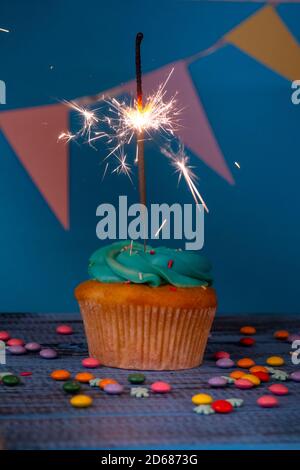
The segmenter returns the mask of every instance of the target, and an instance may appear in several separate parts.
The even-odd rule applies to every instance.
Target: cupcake
[[[78,301],[87,338],[90,356],[99,359],[103,365],[117,368],[147,370],[175,370],[193,368],[201,364],[208,337],[215,313],[217,303],[215,291],[211,286],[210,263],[202,256],[195,252],[176,250],[162,247],[153,249],[147,245],[146,250],[142,244],[120,241],[99,249],[92,255],[89,265],[89,273],[91,280],[81,283],[75,290],[75,295]]]

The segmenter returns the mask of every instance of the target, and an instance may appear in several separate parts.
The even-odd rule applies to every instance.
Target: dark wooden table
[[[172,384],[172,393],[165,395],[151,394],[149,398],[139,399],[129,396],[130,385],[127,381],[128,371],[101,367],[93,371],[98,378],[113,377],[126,386],[122,396],[108,396],[98,388],[83,385],[83,392],[93,397],[93,406],[87,409],[74,409],[69,403],[69,397],[62,389],[62,384],[49,378],[50,372],[55,369],[68,369],[73,375],[82,370],[81,359],[87,356],[87,347],[80,318],[76,315],[0,314],[0,330],[9,330],[14,337],[20,337],[28,341],[36,341],[60,351],[58,359],[46,360],[33,353],[22,356],[7,355],[7,365],[0,365],[0,372],[9,371],[18,374],[25,371],[32,371],[32,377],[22,377],[22,385],[15,387],[0,386],[0,433],[7,449],[181,449],[248,448],[300,448],[300,383],[289,381],[290,396],[280,397],[280,406],[275,409],[262,409],[255,404],[258,397],[268,392],[266,384],[248,391],[237,390],[232,384],[225,389],[208,389],[207,380],[214,375],[223,375],[230,372],[216,368],[212,357],[213,351],[227,350],[234,360],[250,355],[258,364],[264,364],[267,357],[275,354],[283,356],[286,362],[283,370],[290,371],[297,369],[291,362],[291,344],[274,340],[273,332],[278,329],[286,329],[293,333],[300,331],[300,316],[290,316],[274,317],[269,315],[229,317],[220,316],[216,319],[207,349],[204,364],[199,368],[178,372],[146,372],[146,387],[156,380],[163,380]],[[208,392],[216,399],[235,397],[244,398],[244,406],[227,415],[198,415],[193,412],[192,396],[200,392]],[[257,327],[256,345],[250,348],[239,346],[239,328],[247,323]],[[70,336],[56,335],[55,328],[60,323],[73,325],[74,334]]]

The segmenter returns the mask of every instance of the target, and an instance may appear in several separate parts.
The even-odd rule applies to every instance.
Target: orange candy
[[[230,373],[230,377],[234,379],[238,379],[242,378],[245,374],[245,372],[244,371],[236,370]]]
[[[285,330],[279,330],[274,333],[274,338],[275,338],[279,340],[286,340],[289,336],[289,332]]]
[[[254,366],[250,368],[250,371],[251,373],[260,372],[268,373],[268,369],[267,371],[266,367],[257,365],[258,366]]]
[[[93,374],[86,372],[80,372],[82,373],[78,373],[75,377],[75,380],[82,383],[87,383],[91,380],[95,378]]]
[[[256,334],[256,329],[254,327],[250,326],[245,326],[240,329],[240,333],[244,335],[252,335]]]
[[[107,386],[105,385],[113,384],[117,384],[118,382],[116,380],[108,378],[107,378],[100,380],[99,386],[102,390],[103,389]]]
[[[67,370],[54,370],[50,375],[51,378],[57,381],[64,381],[70,379],[71,375]]]
[[[255,363],[252,359],[248,358],[242,358],[237,362],[237,366],[243,368],[248,369],[254,366],[255,364]]]

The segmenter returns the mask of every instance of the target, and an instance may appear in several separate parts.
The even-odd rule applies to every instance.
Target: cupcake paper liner
[[[201,364],[208,337],[215,314],[216,307],[198,308],[167,307],[152,305],[122,304],[106,305],[90,300],[80,300],[79,304],[87,337],[90,356],[96,358],[105,366],[128,369],[145,370],[175,370],[193,368]]]

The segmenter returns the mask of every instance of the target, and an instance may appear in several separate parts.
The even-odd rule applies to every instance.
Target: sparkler
[[[193,167],[189,165],[189,159],[185,151],[184,145],[180,142],[179,148],[177,152],[173,151],[171,147],[161,147],[161,153],[166,156],[170,160],[172,165],[175,169],[175,172],[179,174],[178,181],[179,183],[182,178],[184,178],[196,204],[202,204],[207,213],[209,212],[208,208],[195,183],[197,179],[196,175],[193,171]]]

